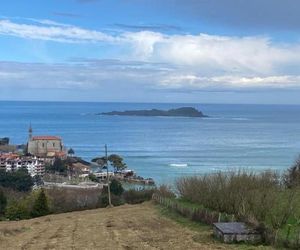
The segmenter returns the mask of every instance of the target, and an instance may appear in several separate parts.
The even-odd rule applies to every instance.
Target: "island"
[[[165,110],[154,109],[148,110],[136,110],[120,111],[116,111],[99,113],[96,115],[108,115],[129,116],[158,116],[179,117],[208,117],[205,115],[200,111],[192,107],[182,107],[180,108]]]

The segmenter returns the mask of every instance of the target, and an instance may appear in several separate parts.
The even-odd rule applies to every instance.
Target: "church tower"
[[[33,132],[31,124],[30,124],[28,132],[29,132],[29,141],[33,140],[32,139],[32,134]]]

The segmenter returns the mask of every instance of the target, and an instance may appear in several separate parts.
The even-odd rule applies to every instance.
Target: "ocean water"
[[[300,106],[258,105],[184,104],[148,104],[126,103],[89,103],[37,102],[11,102],[1,101],[0,106],[0,137],[9,136],[12,143],[18,144],[26,143],[28,136],[28,127],[31,122],[34,135],[57,135],[62,137],[66,147],[72,147],[78,155],[89,161],[96,156],[104,155],[104,144],[108,145],[109,153],[116,153],[122,155],[130,169],[134,170],[141,176],[154,178],[158,183],[172,183],[178,176],[209,173],[221,170],[244,168],[260,171],[265,169],[284,170],[292,164],[300,152]],[[150,108],[165,109],[173,108],[191,105],[211,117],[205,118],[152,117],[102,116],[95,113],[118,110],[152,109]]]

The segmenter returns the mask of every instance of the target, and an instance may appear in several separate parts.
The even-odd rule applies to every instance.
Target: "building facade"
[[[37,157],[32,157],[20,156],[17,154],[9,153],[7,154],[0,154],[0,170],[3,170],[8,172],[12,172],[16,171],[20,169],[27,169],[28,172],[32,177],[37,176],[43,176],[45,172],[45,160]]]
[[[32,155],[40,157],[49,157],[62,156],[63,153],[64,155],[64,149],[63,145],[62,140],[60,137],[54,136],[32,136],[32,129],[30,125],[29,132],[29,137],[27,149],[27,152]]]

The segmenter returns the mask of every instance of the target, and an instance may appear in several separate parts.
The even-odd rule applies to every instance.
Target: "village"
[[[77,156],[72,148],[68,149],[64,146],[62,138],[50,135],[42,135],[34,136],[31,124],[28,131],[28,142],[23,145],[16,145],[10,144],[10,140],[8,137],[0,138],[0,171],[13,172],[22,169],[26,169],[28,173],[35,181],[35,187],[43,186],[47,188],[55,186],[59,187],[82,188],[102,188],[106,184],[108,179],[116,179],[124,183],[129,183],[143,185],[155,185],[153,179],[149,178],[146,179],[137,175],[133,170],[129,170],[121,157],[115,154],[108,157],[98,157],[89,162]],[[113,171],[109,169],[109,161],[113,167]]]

